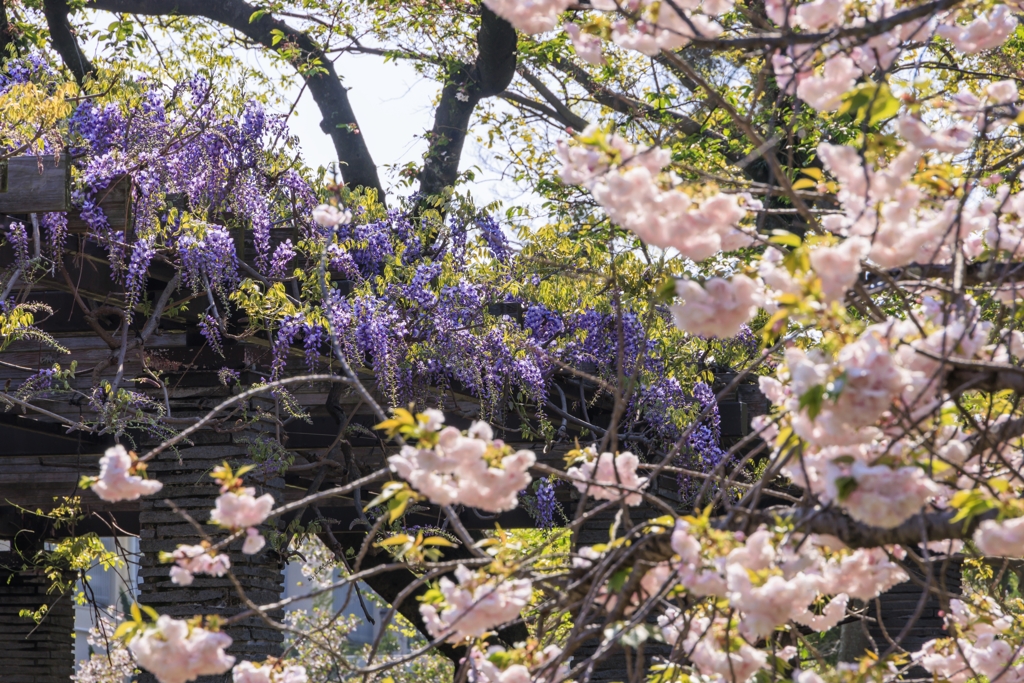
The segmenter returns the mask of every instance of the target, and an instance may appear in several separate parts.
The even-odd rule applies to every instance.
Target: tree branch
[[[48,26],[52,45],[61,57],[63,62],[72,73],[79,85],[83,84],[87,76],[94,73],[94,68],[79,46],[68,18],[70,9],[66,0],[44,0],[43,10]]]
[[[303,78],[323,116],[320,128],[331,137],[334,143],[343,179],[349,186],[374,189],[382,202],[384,193],[375,165],[360,131],[345,88],[341,83],[333,64],[320,46],[304,33],[275,18],[269,13],[254,17],[257,8],[242,0],[92,0],[86,6],[91,9],[143,15],[178,15],[202,17],[228,26],[251,40],[285,56]]]
[[[477,34],[478,56],[472,64],[457,64],[451,69],[435,113],[434,125],[428,136],[430,144],[419,179],[421,199],[420,208],[424,207],[423,200],[441,194],[444,189],[453,185],[457,181],[459,164],[472,113],[480,99],[501,94],[508,87],[515,73],[517,36],[512,26],[485,7],[481,7],[481,23]]]

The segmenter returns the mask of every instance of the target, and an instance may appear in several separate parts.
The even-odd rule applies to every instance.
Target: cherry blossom
[[[313,220],[319,225],[323,227],[335,227],[341,224],[351,223],[352,217],[351,211],[347,209],[341,210],[332,205],[325,204],[321,204],[314,209],[312,213]]]
[[[201,676],[223,674],[234,665],[235,658],[224,653],[224,649],[231,645],[232,639],[225,633],[204,629],[162,614],[152,627],[135,636],[129,643],[129,648],[140,666],[153,673],[160,683],[185,683]]]
[[[528,471],[536,461],[536,455],[530,450],[513,451],[500,440],[494,439],[490,426],[483,422],[475,422],[465,436],[455,427],[446,427],[437,434],[436,444],[431,447],[405,445],[399,454],[388,458],[391,468],[414,488],[433,502],[442,505],[449,505],[457,502],[491,512],[498,512],[514,509],[518,504],[518,492],[526,488],[533,480]]]
[[[305,666],[297,665],[275,666],[269,662],[263,665],[243,660],[232,669],[232,677],[233,683],[307,683],[308,678]]]
[[[941,492],[941,487],[934,482],[919,467],[904,467],[893,469],[885,465],[870,466],[860,462],[855,462],[849,467],[830,466],[828,480],[828,497],[839,501],[851,517],[866,524],[882,528],[896,527],[919,512],[927,501]],[[837,480],[847,478],[855,488],[846,497],[842,496],[836,485]]]
[[[194,574],[206,574],[219,577],[224,575],[231,566],[229,557],[225,554],[213,553],[207,545],[180,545],[168,558],[176,563],[170,570],[170,577],[175,584],[187,586],[192,583]]]
[[[586,62],[597,65],[601,65],[606,62],[602,54],[602,42],[599,37],[583,32],[578,25],[568,22],[564,24],[564,29],[569,35],[578,56]]]
[[[1014,80],[1001,80],[989,84],[985,89],[985,93],[990,102],[997,104],[1008,104],[1016,102],[1019,97],[1018,89]]]
[[[857,549],[837,559],[831,559],[823,568],[823,593],[845,593],[851,598],[862,600],[870,600],[893,587],[908,580],[909,576],[897,563],[893,562],[884,548]]]
[[[818,632],[824,632],[838,625],[846,615],[846,610],[850,596],[841,592],[826,603],[820,614],[815,614],[806,608],[792,615],[793,620]]]
[[[842,21],[846,2],[842,0],[813,0],[813,1],[796,6],[794,24],[815,31],[819,31],[833,27]]]
[[[677,327],[691,334],[709,337],[729,338],[738,334],[742,326],[754,316],[764,299],[762,290],[755,281],[744,275],[738,273],[730,280],[711,278],[703,286],[691,280],[677,280],[676,290],[683,303],[671,307]]]
[[[887,269],[915,262],[941,262],[950,258],[950,252],[946,243],[953,238],[950,229],[959,214],[970,214],[974,217],[991,214],[990,208],[978,212],[962,210],[959,201],[949,200],[936,209],[922,204],[925,196],[919,187],[910,181],[921,155],[921,150],[913,145],[902,152],[884,168],[865,168],[856,149],[823,143],[818,146],[818,153],[826,168],[839,180],[840,186],[837,196],[844,210],[844,214],[834,214],[823,217],[822,226],[836,234],[864,236],[873,240],[868,258]],[[972,223],[967,233],[976,229]]]
[[[997,47],[1004,43],[1016,28],[1017,22],[1007,5],[997,5],[992,10],[979,16],[966,25],[954,24],[945,24],[938,27],[938,34],[952,43],[956,49],[967,54],[972,54]]]
[[[966,149],[974,138],[974,132],[960,124],[955,125],[940,131],[934,131],[929,128],[921,120],[905,115],[898,120],[897,125],[899,133],[911,144],[921,149],[932,150],[950,153],[957,153]]]
[[[950,599],[950,609],[946,616],[947,625],[956,627],[957,638],[950,640],[933,640],[924,644],[921,650],[913,655],[914,660],[929,672],[955,683],[963,683],[980,675],[993,681],[1016,682],[1024,679],[1024,665],[1013,666],[1013,661],[1018,658],[1019,651],[1002,637],[1007,633],[1013,623],[990,598],[983,598],[971,604],[959,599]]]
[[[847,56],[840,54],[828,59],[824,64],[822,76],[813,75],[799,81],[796,92],[799,98],[803,100],[819,111],[831,111],[837,109],[841,103],[843,95],[853,88],[857,79],[862,75],[861,69]]]
[[[990,556],[1019,558],[1024,557],[1024,517],[1020,517],[1003,521],[987,520],[981,522],[973,537],[975,543],[983,554]]]
[[[532,593],[532,583],[526,579],[507,579],[469,570],[462,564],[454,571],[458,584],[443,576],[439,582],[439,589],[444,599],[441,605],[425,603],[419,607],[429,632],[436,638],[447,634],[449,642],[457,643],[467,638],[476,638],[495,627],[517,618],[521,610],[527,605]]]
[[[760,203],[746,194],[713,194],[698,202],[682,191],[671,188],[671,178],[660,171],[670,163],[671,156],[667,150],[632,145],[616,135],[607,135],[592,124],[579,137],[580,145],[570,146],[563,142],[558,145],[558,154],[563,164],[560,174],[564,183],[585,185],[613,221],[630,230],[647,243],[662,248],[673,248],[698,262],[722,250],[733,250],[753,243],[751,232],[738,226],[748,211],[760,208]]]
[[[470,652],[470,665],[468,676],[470,683],[532,683],[539,680],[560,680],[568,674],[568,667],[565,663],[557,667],[557,671],[549,671],[541,678],[536,675],[544,672],[546,666],[561,654],[561,649],[556,645],[549,645],[542,649],[535,648],[528,646],[524,649],[521,643],[515,650],[509,651],[499,645],[491,645],[485,652],[474,646]],[[512,661],[502,667],[495,662]]]
[[[520,31],[529,34],[537,34],[551,31],[558,23],[559,17],[572,3],[568,0],[484,0],[484,4],[493,12],[507,21]]]
[[[869,441],[877,436],[877,430],[870,428],[889,408],[893,400],[907,384],[907,376],[890,350],[887,340],[878,330],[869,328],[855,341],[844,347],[834,361],[819,350],[806,351],[792,346],[785,351],[785,364],[777,373],[781,382],[777,384],[769,378],[761,380],[762,388],[775,404],[785,406],[790,413],[793,428],[801,437],[818,446],[850,445]],[[821,401],[812,401],[807,397],[819,395]]]
[[[258,553],[265,545],[265,539],[256,528],[251,527],[246,530],[246,536],[243,544],[242,553],[251,555]]]
[[[90,480],[91,489],[102,499],[109,502],[135,500],[144,495],[150,495],[161,490],[162,484],[155,480],[145,479],[132,472],[142,468],[135,466],[133,457],[120,444],[108,449],[100,460],[100,476]]]
[[[821,280],[822,293],[827,301],[842,301],[848,289],[854,285],[860,270],[860,261],[867,256],[871,248],[870,241],[862,237],[852,237],[833,247],[819,247],[810,253],[810,264]]]
[[[222,493],[216,501],[215,507],[210,516],[210,522],[231,529],[237,529],[256,526],[262,523],[267,517],[273,508],[275,499],[269,494],[265,494],[257,498],[253,487],[241,487],[238,492],[230,491]]]
[[[582,451],[586,460],[581,465],[568,468],[567,474],[572,480],[577,490],[597,499],[606,500],[617,500],[622,497],[628,506],[638,506],[643,500],[642,491],[648,486],[648,479],[637,475],[639,460],[635,454],[625,452],[614,455],[608,452],[602,453],[598,456],[595,449],[589,448]]]
[[[689,627],[684,634],[681,629],[686,628],[685,616],[672,606],[657,618],[665,641],[673,645],[682,637],[682,645],[690,660],[700,673],[718,680],[736,683],[743,683],[751,678],[760,670],[767,667],[767,653],[746,643],[739,644],[739,648],[728,642],[728,621],[722,617],[716,617],[714,621],[704,616],[693,617],[689,622]]]
[[[786,268],[783,262],[784,256],[781,251],[773,247],[768,247],[764,252],[758,264],[757,274],[766,286],[764,294],[765,300],[761,306],[770,312],[774,312],[778,307],[777,301],[782,297],[802,295],[804,287],[800,280]]]

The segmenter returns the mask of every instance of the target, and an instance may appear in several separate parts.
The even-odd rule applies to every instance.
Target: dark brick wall
[[[148,470],[165,485],[159,494],[143,500],[140,513],[142,564],[141,569],[141,603],[176,618],[188,618],[198,614],[232,616],[246,608],[228,577],[197,576],[189,587],[174,585],[169,578],[169,565],[160,564],[157,557],[160,551],[172,552],[179,544],[197,544],[201,539],[196,530],[173,511],[164,501],[168,499],[195,519],[211,537],[220,538],[227,534],[219,528],[205,523],[219,493],[219,486],[209,475],[213,468],[226,460],[234,467],[246,462],[246,446],[241,438],[228,435],[207,434],[196,440],[200,445],[175,452],[162,452]],[[242,555],[240,539],[230,549],[231,566],[247,597],[258,605],[279,600],[283,585],[282,566],[268,545],[255,556]],[[257,617],[251,617],[225,630],[234,641],[228,652],[240,660],[262,661],[268,655],[280,655],[282,635]],[[258,470],[245,475],[246,485],[256,487],[258,496],[269,492],[280,502],[283,498],[284,480],[274,475],[260,475]],[[226,676],[200,678],[203,683],[231,679]],[[156,679],[144,673],[138,680],[142,683],[150,683]],[[282,615],[277,613],[271,617],[279,621]],[[266,537],[268,528],[262,530]]]
[[[74,625],[74,608],[71,596],[48,592],[52,582],[40,572],[9,573],[0,569],[0,683],[67,683],[74,669],[73,639]],[[37,626],[31,618],[19,617],[19,610],[37,610],[44,604],[49,606],[45,619]],[[0,566],[18,567],[22,562],[8,553],[0,553]]]

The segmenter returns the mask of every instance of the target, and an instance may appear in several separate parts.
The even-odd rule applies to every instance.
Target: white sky
[[[437,84],[423,79],[407,64],[399,62],[384,63],[383,58],[372,56],[348,56],[340,58],[335,66],[349,92],[349,97],[360,128],[372,156],[379,168],[386,186],[394,181],[393,174],[384,169],[385,165],[397,166],[411,161],[420,162],[426,149],[424,135],[433,125],[432,101],[438,89]],[[320,129],[321,113],[307,90],[303,95],[290,124],[291,131],[299,137],[304,159],[310,167],[326,166],[337,160],[332,140]],[[289,93],[286,98],[294,101],[295,93]]]

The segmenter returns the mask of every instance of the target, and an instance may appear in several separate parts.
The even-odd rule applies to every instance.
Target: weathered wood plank
[[[101,192],[99,196],[99,206],[103,211],[111,228],[115,230],[123,230],[128,224],[130,216],[130,195],[128,178],[124,177],[112,186]],[[69,213],[67,228],[70,233],[83,233],[89,231],[89,227],[78,211]]]
[[[56,159],[49,155],[39,157],[33,156],[14,157],[0,163],[0,213],[16,214],[67,211],[70,207],[70,197],[69,193],[70,173],[66,155]]]

